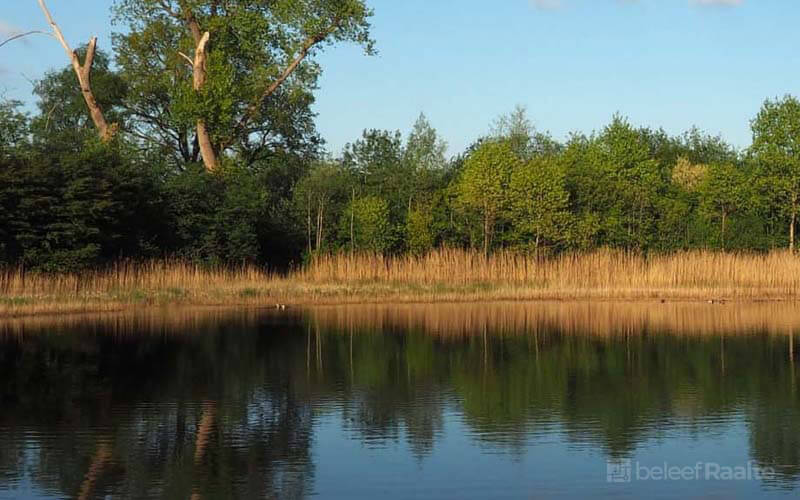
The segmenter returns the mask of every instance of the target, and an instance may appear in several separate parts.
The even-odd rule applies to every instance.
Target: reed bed
[[[560,290],[586,290],[689,288],[737,289],[754,292],[765,290],[793,295],[800,291],[800,258],[788,252],[778,251],[763,254],[693,251],[645,256],[638,253],[609,250],[562,255],[550,258],[538,258],[507,251],[498,252],[486,258],[480,253],[443,248],[423,256],[386,257],[379,255],[333,255],[318,257],[311,266],[297,273],[298,278],[311,282],[332,282],[371,281],[410,284],[437,284],[468,285],[477,283],[520,286]]]
[[[502,250],[486,258],[481,253],[452,249],[440,249],[423,256],[388,257],[371,254],[318,255],[309,265],[284,275],[270,273],[256,267],[210,268],[178,260],[164,260],[141,263],[121,262],[107,269],[73,274],[55,274],[32,273],[19,269],[0,270],[0,316],[110,311],[142,306],[179,304],[194,305],[242,305],[246,306],[399,302],[446,302],[520,300],[626,299],[735,300],[794,300],[800,298],[800,257],[787,252],[755,253],[731,253],[695,251],[653,255],[607,250],[539,258]]]
[[[22,268],[7,269],[0,274],[0,294],[5,296],[18,295],[34,296],[39,295],[78,295],[95,292],[105,294],[119,292],[141,290],[200,290],[211,284],[215,286],[238,286],[254,283],[261,283],[272,279],[271,275],[255,267],[247,266],[232,268],[212,268],[179,260],[160,260],[140,263],[124,261],[102,270],[90,270],[79,273],[61,274],[26,272]]]

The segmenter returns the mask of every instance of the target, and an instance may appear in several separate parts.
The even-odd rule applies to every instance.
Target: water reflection
[[[751,460],[778,472],[772,480],[744,485],[709,482],[669,486],[663,496],[792,494],[800,485],[800,416],[794,343],[800,319],[793,304],[698,304],[542,303],[534,304],[355,306],[286,311],[171,311],[53,319],[8,320],[0,325],[0,497],[59,497],[266,498],[407,496],[510,497],[638,494],[649,491],[646,484],[606,484],[605,459],[628,458],[693,465],[698,459],[739,465]]]

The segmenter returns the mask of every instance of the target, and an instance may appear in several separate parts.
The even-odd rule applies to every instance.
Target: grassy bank
[[[455,302],[489,300],[599,299],[762,300],[800,299],[800,258],[785,252],[762,254],[741,254],[695,251],[645,257],[637,254],[613,251],[566,255],[543,259],[501,251],[486,259],[478,253],[456,250],[440,250],[422,257],[384,257],[372,255],[344,255],[320,257],[307,267],[286,275],[272,275],[253,267],[214,270],[178,261],[159,261],[140,264],[122,263],[106,270],[64,275],[26,273],[19,269],[0,271],[0,316],[119,310],[141,306],[181,304],[186,305],[228,305],[261,306],[315,304],[402,302]]]

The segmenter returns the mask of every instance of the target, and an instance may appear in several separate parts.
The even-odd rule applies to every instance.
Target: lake
[[[741,304],[546,302],[444,305],[371,305],[279,310],[172,309],[89,316],[0,320],[0,498],[340,498],[345,499],[482,498],[789,498],[800,494],[800,401],[795,336],[800,327],[800,309],[792,303]]]

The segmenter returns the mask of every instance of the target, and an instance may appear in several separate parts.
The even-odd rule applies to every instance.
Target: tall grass
[[[298,272],[295,278],[310,282],[377,282],[430,285],[434,284],[516,286],[546,290],[612,292],[616,290],[706,289],[733,290],[737,296],[772,294],[795,296],[800,292],[800,258],[788,252],[777,251],[765,254],[694,251],[645,256],[637,253],[611,250],[601,250],[589,253],[569,254],[548,258],[537,258],[504,251],[485,257],[481,253],[443,248],[423,256],[386,257],[378,255],[335,255],[318,257],[309,267]]]
[[[249,283],[259,283],[273,278],[256,267],[244,266],[233,268],[212,268],[180,260],[167,259],[147,262],[121,261],[103,270],[88,270],[80,273],[56,274],[26,272],[21,268],[13,268],[0,271],[0,295],[24,295],[28,296],[45,295],[79,295],[83,293],[108,293],[141,290],[197,290],[210,286],[234,286]]]
[[[345,254],[316,256],[309,265],[285,275],[272,274],[251,266],[232,268],[209,268],[178,260],[167,260],[142,263],[122,262],[107,269],[73,274],[51,274],[31,273],[17,268],[0,270],[0,315],[119,309],[138,304],[257,305],[328,303],[383,302],[561,299],[592,298],[617,299],[663,298],[678,299],[800,299],[800,257],[787,252],[755,253],[729,253],[698,251],[654,255],[608,250],[540,258],[504,251],[485,257],[481,253],[443,248],[420,257],[409,256],[391,257],[369,254]]]

